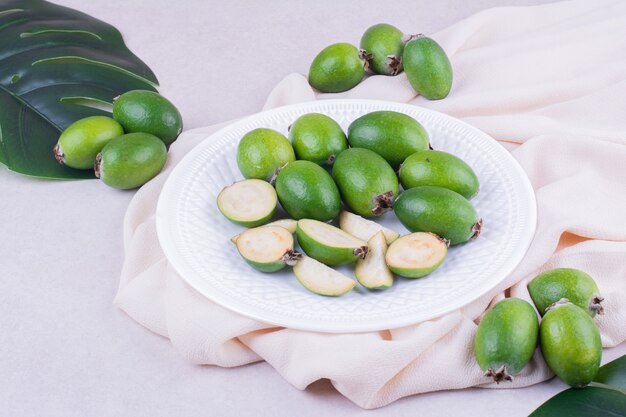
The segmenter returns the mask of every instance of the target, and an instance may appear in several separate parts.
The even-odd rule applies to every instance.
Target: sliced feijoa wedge
[[[340,265],[354,262],[360,258],[364,258],[367,253],[368,248],[366,242],[353,236],[338,228],[320,221],[309,219],[302,219],[298,221],[296,233],[300,245],[306,254],[315,259],[327,265]]]
[[[274,272],[282,269],[287,265],[294,265],[296,261],[303,256],[293,250],[294,242],[293,236],[287,229],[277,226],[262,226],[245,231],[239,237],[236,242],[237,249],[244,260],[252,267],[262,272]]]
[[[275,226],[282,227],[289,231],[292,235],[295,233],[297,225],[297,221],[292,219],[281,219],[273,222],[268,223],[263,226]],[[231,243],[235,243],[241,234],[237,234],[230,239]]]
[[[447,253],[448,241],[432,233],[424,232],[418,232],[403,236],[394,241],[389,247],[386,254],[386,262],[390,270],[401,276],[409,278],[417,278],[422,277],[434,271],[443,261]]]
[[[367,241],[373,237],[377,232],[382,231],[386,240],[386,244],[390,244],[401,235],[397,232],[384,227],[373,221],[364,218],[360,216],[347,211],[342,211],[339,217],[339,224],[341,229],[350,234],[360,239]]]
[[[295,276],[302,285],[309,290],[317,294],[327,296],[340,296],[352,290],[357,283],[353,280],[318,261],[310,257],[305,256],[298,260],[293,269]]]
[[[274,213],[277,205],[277,195],[275,189],[268,183],[262,180],[256,179],[248,179],[233,183],[233,184],[224,188],[219,194],[217,198],[217,206],[221,213],[229,220],[237,224],[247,227],[255,227],[267,223]]]
[[[393,283],[394,278],[386,263],[385,256],[388,248],[386,239],[382,231],[378,231],[368,242],[368,251],[365,258],[356,260],[355,274],[357,279],[364,287],[372,290],[389,288]]]

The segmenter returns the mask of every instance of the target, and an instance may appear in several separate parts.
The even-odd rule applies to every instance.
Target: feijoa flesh
[[[296,230],[297,225],[297,221],[292,219],[280,219],[266,224],[263,226],[276,226],[284,228],[292,234],[294,234]],[[230,239],[231,243],[235,243],[241,234],[237,234]]]
[[[310,161],[323,166],[331,166],[339,153],[348,147],[346,136],[339,124],[331,118],[325,115],[317,113],[310,113],[299,117],[289,128],[289,139],[291,140],[297,159]]]
[[[240,234],[236,242],[237,249],[242,258],[252,267],[262,272],[274,272],[282,269],[287,265],[293,266],[298,259],[301,259],[302,255],[293,250],[294,242],[293,236],[289,231],[282,227],[276,226],[262,226],[256,228],[250,229]]]
[[[281,169],[276,179],[275,188],[282,206],[292,218],[297,219],[308,218],[323,221],[333,220],[339,213],[341,209],[341,200],[338,188],[329,173],[322,167],[312,162],[303,160],[291,162]]]
[[[480,322],[475,336],[474,347],[476,359],[482,371],[495,382],[512,381],[514,376],[519,373],[530,360],[536,348],[539,328],[538,319],[535,311],[529,303],[519,298],[507,298],[497,303],[487,311]]]
[[[339,216],[339,225],[342,230],[364,241],[368,241],[375,236],[378,232],[382,232],[386,240],[386,244],[390,244],[401,235],[397,232],[385,227],[374,221],[366,219],[358,215],[346,211],[342,211]]]
[[[320,295],[329,296],[340,296],[350,291],[355,287],[356,283],[353,279],[347,277],[339,272],[308,256],[304,256],[303,258],[297,261],[293,269],[294,274],[299,282],[308,290]]]
[[[400,191],[397,177],[394,171],[384,158],[370,150],[362,148],[351,148],[339,153],[332,170],[332,175],[340,191],[344,201],[353,212],[365,217],[376,217],[391,209],[394,201]]]
[[[418,278],[428,275],[439,267],[447,255],[448,242],[444,239],[432,233],[416,232],[401,237],[395,240],[389,247],[386,253],[386,263],[391,271],[401,276],[408,278]]]
[[[368,249],[367,243],[347,233],[340,229],[326,223],[320,221],[309,219],[303,219],[298,221],[296,233],[300,246],[307,255],[327,265],[340,265],[349,263],[353,263],[357,260],[366,256]]]
[[[370,69],[377,74],[394,76],[402,71],[402,57],[404,46],[403,33],[393,25],[382,23],[371,26],[367,29],[363,35],[360,42],[360,48],[370,55],[368,62]]]
[[[277,203],[277,197],[276,192],[270,184],[264,181],[256,179],[247,179],[235,183],[224,188],[219,194],[217,198],[217,206],[221,213],[229,220],[237,224],[247,227],[254,227],[259,226],[268,222],[276,211]]]
[[[466,198],[459,194],[446,188],[430,186],[420,186],[404,191],[396,200],[394,204],[394,212],[403,225],[413,232],[421,231],[434,233],[449,241],[452,246],[463,243],[478,236],[482,227],[482,221],[478,216],[476,210]]]
[[[390,288],[394,280],[392,273],[387,265],[385,257],[387,252],[388,247],[386,239],[382,231],[380,231],[367,241],[368,249],[366,257],[357,259],[355,269],[355,275],[358,281],[367,289],[376,290]]]

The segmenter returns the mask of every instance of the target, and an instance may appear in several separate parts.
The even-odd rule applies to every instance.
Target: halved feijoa
[[[274,272],[282,269],[287,265],[294,265],[295,261],[301,258],[301,254],[293,250],[294,242],[292,234],[287,230],[278,226],[262,226],[245,231],[239,237],[236,242],[237,249],[244,260],[252,267],[262,272]]]
[[[306,256],[297,261],[293,269],[294,274],[300,283],[307,289],[317,294],[327,296],[340,296],[352,290],[356,284],[354,280],[349,278],[342,274],[310,257]]]
[[[294,234],[296,230],[297,225],[297,221],[292,219],[281,219],[266,224],[263,226],[276,226],[284,228],[292,234]],[[241,234],[237,234],[230,239],[231,243],[235,243]]]
[[[366,242],[353,236],[334,226],[316,220],[308,219],[303,219],[298,221],[296,233],[300,245],[306,254],[315,259],[328,265],[338,265],[355,262],[358,258],[364,258],[367,253],[368,249]]]
[[[448,242],[444,239],[432,233],[421,232],[418,232],[403,236],[394,241],[389,247],[386,254],[386,262],[390,270],[401,276],[409,278],[417,278],[422,277],[432,272],[439,267],[445,258],[447,252]]]
[[[367,241],[379,232],[382,232],[386,240],[386,244],[390,244],[400,236],[398,232],[384,227],[377,223],[347,211],[341,211],[339,218],[339,225],[342,230],[362,240]]]
[[[217,198],[217,206],[221,213],[229,220],[237,224],[247,227],[255,227],[267,223],[274,213],[277,206],[277,194],[273,187],[268,183],[264,181],[256,179],[249,179],[236,182],[231,185],[224,188],[219,194]]]
[[[355,275],[357,279],[365,288],[372,289],[385,289],[390,287],[393,283],[394,278],[392,273],[387,266],[385,256],[388,248],[385,236],[382,231],[378,231],[368,242],[368,251],[364,259],[358,259],[355,268]]]

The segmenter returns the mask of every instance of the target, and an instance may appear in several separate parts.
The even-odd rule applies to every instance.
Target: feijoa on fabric
[[[394,76],[398,74],[402,71],[402,57],[404,46],[404,36],[402,32],[394,26],[389,24],[382,23],[371,26],[367,29],[363,35],[360,42],[360,48],[366,52],[369,56],[368,64],[370,69],[377,74]]]
[[[311,86],[322,92],[331,93],[346,91],[356,86],[364,77],[366,61],[360,51],[354,46],[348,43],[336,43],[325,48],[315,57],[311,64],[309,71],[309,82]]]
[[[416,92],[427,99],[432,100],[444,99],[449,93],[452,85],[453,75],[452,67],[449,58],[443,49],[437,42],[430,38],[419,35],[406,43],[403,53],[403,60],[404,70],[410,83]]]

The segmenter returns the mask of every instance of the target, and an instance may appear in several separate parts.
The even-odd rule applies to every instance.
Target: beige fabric
[[[137,193],[129,208],[125,220],[125,262],[115,303],[140,324],[170,339],[174,347],[190,362],[228,367],[265,360],[296,388],[303,389],[317,379],[328,378],[341,393],[363,408],[375,408],[416,393],[481,385],[491,387],[474,362],[472,347],[475,323],[488,305],[506,295],[529,299],[525,283],[541,270],[563,266],[582,268],[595,277],[605,298],[606,315],[597,318],[604,346],[614,346],[626,340],[626,118],[626,3],[618,1],[593,1],[579,0],[533,7],[492,9],[481,12],[433,36],[450,55],[456,79],[449,97],[438,102],[416,97],[404,74],[394,77],[372,76],[347,93],[328,95],[315,94],[301,74],[288,75],[269,96],[265,108],[324,98],[367,98],[412,103],[453,115],[487,132],[509,148],[530,177],[538,199],[538,229],[530,249],[519,267],[497,288],[460,311],[434,320],[399,329],[362,334],[331,335],[278,328],[243,317],[217,306],[194,291],[171,269],[158,244],[154,216],[157,197],[168,174],[185,154],[221,125],[185,132],[172,147],[166,169]],[[531,385],[552,376],[538,354],[509,387]]]

